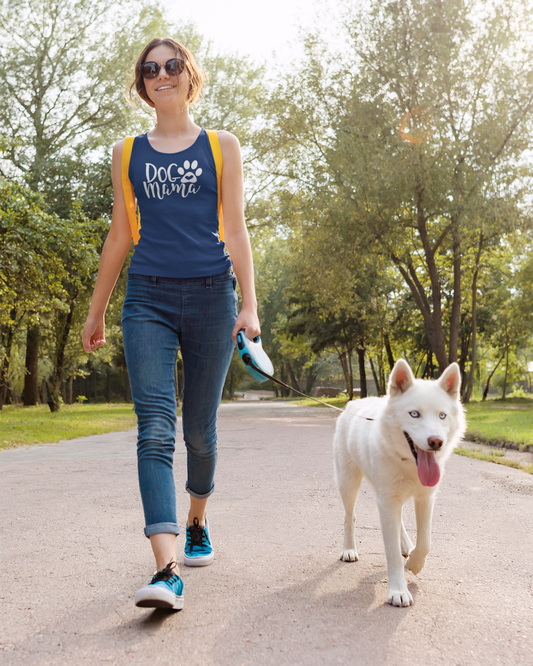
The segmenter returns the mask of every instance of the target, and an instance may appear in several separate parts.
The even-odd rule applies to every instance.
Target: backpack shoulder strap
[[[219,226],[219,236],[221,241],[224,241],[223,218],[221,200],[221,181],[223,165],[223,158],[217,131],[213,130],[206,130],[208,136],[216,167],[217,181],[218,204]]]
[[[140,237],[140,216],[136,215],[135,196],[133,187],[129,178],[129,167],[133,145],[134,137],[128,135],[124,142],[122,153],[121,167],[122,185],[126,206],[127,213],[133,240],[135,246],[138,242]]]

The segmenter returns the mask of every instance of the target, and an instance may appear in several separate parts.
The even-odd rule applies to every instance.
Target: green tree
[[[84,295],[88,297],[92,290],[98,268],[101,246],[108,228],[107,222],[101,219],[96,222],[87,218],[81,210],[81,206],[75,206],[61,238],[61,245],[57,247],[56,252],[64,266],[68,266],[68,270],[62,280],[64,296],[62,307],[55,310],[51,326],[53,345],[53,369],[49,384],[49,407],[52,412],[60,410],[60,398],[64,375],[67,345],[74,322],[75,312],[79,301]],[[80,348],[79,337],[76,347]]]
[[[513,229],[525,226],[531,165],[523,157],[531,142],[533,105],[532,10],[530,4],[514,0],[485,3],[456,0],[376,0],[357,9],[349,7],[338,32],[344,36],[343,53],[332,53],[318,34],[308,34],[305,43],[307,54],[301,68],[288,76],[272,96],[272,127],[260,139],[271,144],[270,172],[286,182],[284,199],[291,207],[296,196],[302,204],[299,214],[318,235],[317,220],[330,227],[328,242],[337,234],[357,253],[375,251],[392,261],[423,317],[427,338],[440,370],[457,358],[465,282],[465,254],[480,246],[480,262],[488,246],[478,238],[481,227],[493,243]],[[337,274],[347,270],[346,262],[338,261]],[[314,215],[320,207],[327,210],[327,217]]]
[[[1,363],[0,378],[0,410],[4,404],[7,393],[11,350],[15,334],[23,321],[27,320],[29,329],[38,326],[40,318],[61,305],[64,293],[62,281],[66,275],[65,266],[56,251],[65,233],[65,224],[60,218],[43,210],[45,203],[42,197],[32,192],[28,187],[0,178],[0,359]]]
[[[4,140],[4,176],[22,177],[33,190],[39,190],[45,195],[48,210],[67,218],[83,184],[94,180],[94,154],[132,120],[132,111],[123,101],[123,89],[134,55],[150,33],[162,24],[161,13],[156,10],[152,16],[142,2],[129,3],[106,0],[55,0],[45,3],[34,0],[17,0],[4,5],[0,22],[0,119]],[[26,404],[34,404],[38,389],[37,365],[39,330],[38,323],[28,327],[27,350]]]

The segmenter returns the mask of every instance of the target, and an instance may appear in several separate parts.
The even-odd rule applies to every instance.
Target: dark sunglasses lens
[[[184,64],[182,60],[177,58],[173,58],[165,63],[165,68],[167,72],[170,76],[176,76],[180,74],[183,70],[183,66]]]
[[[141,72],[143,77],[149,79],[155,78],[159,72],[160,67],[157,63],[153,62],[145,62],[141,68]]]

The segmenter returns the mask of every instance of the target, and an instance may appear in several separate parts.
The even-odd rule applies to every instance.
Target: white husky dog
[[[437,381],[415,379],[407,362],[399,359],[390,374],[387,396],[380,398],[368,398],[349,403],[346,411],[338,419],[334,440],[334,452],[336,479],[345,509],[344,542],[340,559],[346,561],[358,561],[355,539],[355,503],[363,477],[367,477],[376,492],[389,579],[387,601],[394,606],[408,606],[414,602],[406,584],[402,555],[408,558],[406,565],[415,575],[422,569],[430,549],[431,521],[435,492],[442,474],[445,462],[464,434],[466,423],[460,399],[460,370],[456,363],[451,364]],[[416,548],[411,541],[402,522],[402,506],[410,497],[414,497],[417,531]]]

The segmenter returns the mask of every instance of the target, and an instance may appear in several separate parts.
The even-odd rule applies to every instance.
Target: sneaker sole
[[[210,554],[205,556],[200,556],[192,557],[184,554],[184,566],[195,567],[207,566],[211,564],[214,558],[214,551]]]
[[[184,597],[175,595],[169,590],[159,589],[161,590],[154,589],[150,586],[147,588],[141,588],[135,595],[135,606],[140,607],[155,608],[173,610],[182,610],[184,605]]]

